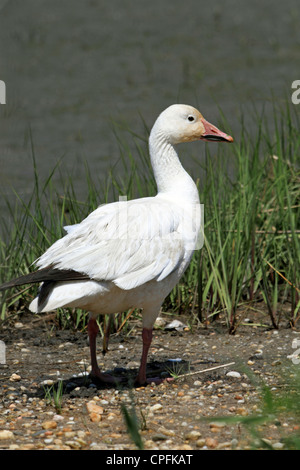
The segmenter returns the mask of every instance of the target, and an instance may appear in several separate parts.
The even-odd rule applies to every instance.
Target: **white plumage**
[[[72,269],[86,274],[91,278],[98,281],[111,281],[120,288],[127,290],[134,288],[154,279],[161,280],[176,268],[185,255],[184,232],[184,225],[186,217],[185,210],[179,211],[177,206],[165,200],[163,196],[109,204],[98,208],[79,224],[67,228],[68,234],[50,247],[39,259],[36,264],[41,268],[52,265],[60,269]],[[193,236],[198,235],[196,226]]]
[[[152,129],[149,140],[150,156],[158,191],[156,196],[129,201],[120,201],[99,207],[80,223],[66,228],[67,234],[51,246],[36,262],[38,270],[56,269],[62,274],[68,271],[69,280],[48,281],[46,293],[42,299],[40,294],[30,303],[30,309],[35,312],[44,312],[60,307],[77,307],[90,311],[89,330],[91,352],[92,374],[105,381],[113,381],[113,379],[100,371],[96,360],[96,335],[98,330],[96,319],[99,314],[106,314],[124,311],[132,307],[143,309],[143,352],[137,382],[146,383],[146,359],[152,336],[152,328],[164,299],[176,284],[186,269],[197,244],[201,222],[199,194],[194,182],[181,165],[174,147],[177,143],[198,140],[219,140],[231,142],[232,138],[207,122],[195,108],[185,105],[172,105],[160,115]],[[72,280],[69,273],[74,271],[87,277],[79,280]]]

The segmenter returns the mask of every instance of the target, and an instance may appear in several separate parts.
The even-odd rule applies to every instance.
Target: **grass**
[[[45,394],[45,398],[46,402],[50,405],[54,404],[53,405],[56,411],[56,413],[60,414],[62,409],[63,393],[63,381],[59,379],[56,386],[54,385],[50,386],[45,386],[44,390]]]
[[[146,420],[145,415],[141,412],[142,424],[137,416],[135,403],[133,393],[131,393],[130,396],[131,405],[128,408],[123,402],[121,405],[121,410],[128,434],[135,445],[139,450],[144,450],[144,445],[143,440],[140,432],[143,426],[146,427]]]
[[[299,280],[300,251],[299,246],[299,184],[300,180],[299,165],[300,144],[299,119],[294,108],[287,104],[281,108],[274,106],[272,133],[268,127],[268,121],[263,115],[254,117],[257,127],[257,132],[254,138],[248,134],[242,118],[240,122],[240,135],[235,135],[235,143],[231,145],[199,145],[199,154],[204,154],[198,169],[194,168],[194,175],[203,174],[202,180],[197,180],[201,201],[204,205],[205,223],[203,249],[195,252],[190,266],[181,280],[168,297],[163,306],[163,310],[179,315],[183,313],[189,316],[189,325],[199,321],[205,324],[219,320],[226,323],[229,333],[234,333],[242,320],[240,312],[252,308],[260,311],[266,323],[271,323],[274,329],[287,324],[296,327],[300,315]],[[2,236],[0,243],[0,283],[30,271],[32,263],[51,244],[64,233],[62,227],[80,221],[100,204],[116,200],[121,195],[131,198],[155,195],[155,184],[148,156],[146,124],[144,135],[139,136],[129,130],[126,138],[122,137],[115,124],[115,137],[119,143],[121,171],[113,167],[106,180],[100,184],[94,180],[90,168],[85,164],[86,201],[79,201],[71,177],[64,181],[64,191],[58,191],[55,182],[60,171],[58,163],[45,181],[40,181],[33,139],[29,136],[33,166],[34,190],[28,202],[16,193],[14,206],[7,201],[7,216],[1,220]],[[2,322],[26,306],[36,291],[36,287],[28,287],[0,294],[0,312]],[[66,310],[58,309],[57,321],[61,327],[86,328],[86,313],[79,310]],[[126,312],[122,312],[114,322],[115,328],[126,327]],[[223,122],[222,127],[230,132],[228,125]]]

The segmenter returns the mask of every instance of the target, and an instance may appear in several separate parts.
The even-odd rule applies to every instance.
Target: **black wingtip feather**
[[[2,291],[15,287],[28,284],[31,284],[49,281],[52,283],[62,281],[88,280],[90,279],[86,274],[80,273],[76,271],[70,270],[62,270],[55,268],[51,267],[47,267],[19,277],[15,279],[9,281],[5,283],[0,286],[0,291]]]

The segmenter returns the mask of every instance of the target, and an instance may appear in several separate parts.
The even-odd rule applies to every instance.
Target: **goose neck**
[[[161,132],[159,130],[153,129],[150,135],[149,142],[149,146],[151,162],[157,186],[158,193],[172,193],[185,198],[186,199],[198,201],[199,197],[197,188],[194,182],[190,176],[185,170],[181,164],[177,153],[174,147],[167,137]]]

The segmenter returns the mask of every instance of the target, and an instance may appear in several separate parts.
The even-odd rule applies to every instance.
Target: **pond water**
[[[39,175],[43,182],[61,158],[60,171],[63,178],[71,172],[75,186],[84,191],[83,160],[87,161],[93,175],[100,179],[105,179],[108,168],[119,160],[119,147],[113,131],[113,122],[144,135],[143,118],[149,128],[163,108],[177,101],[197,106],[208,120],[218,125],[221,121],[221,109],[234,135],[239,135],[241,109],[255,132],[255,122],[249,118],[254,106],[272,113],[271,96],[279,103],[291,95],[291,83],[300,77],[299,61],[300,41],[300,8],[298,0],[251,0],[218,0],[211,2],[200,0],[150,0],[117,0],[111,1],[83,0],[0,0],[0,79],[6,83],[6,104],[0,105],[0,185],[2,194],[13,199],[15,190],[24,198],[29,197],[33,189],[32,142]],[[191,151],[202,159],[203,147],[191,145]],[[193,160],[186,159],[185,166],[193,172]],[[131,141],[130,135],[118,127],[122,136]],[[5,204],[1,198],[0,210],[5,212]]]

